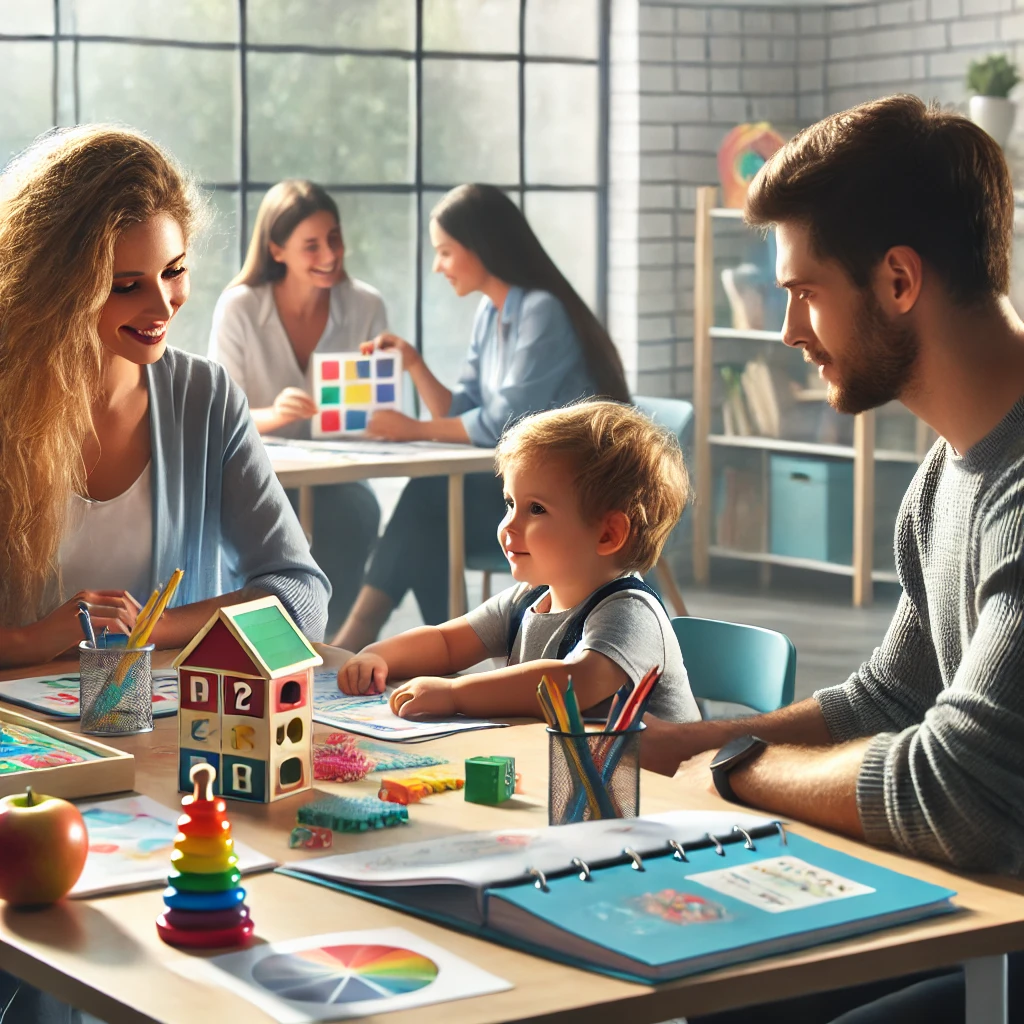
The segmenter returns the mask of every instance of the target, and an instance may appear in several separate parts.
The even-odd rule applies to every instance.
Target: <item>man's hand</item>
[[[680,764],[674,775],[674,781],[681,783],[689,792],[708,792],[717,794],[710,768],[711,762],[718,751],[708,750],[694,756]]]
[[[380,694],[384,692],[388,676],[388,665],[381,656],[371,653],[361,653],[354,656],[338,670],[338,687],[341,692],[350,695]]]
[[[640,745],[640,755],[641,767],[671,777],[683,761],[700,752],[703,746],[693,733],[692,725],[698,723],[670,723],[648,714],[643,719],[646,728],[642,735]]]
[[[444,678],[424,676],[412,679],[394,690],[389,699],[389,704],[393,713],[403,718],[430,716],[435,717],[451,717],[457,714],[452,681]]]

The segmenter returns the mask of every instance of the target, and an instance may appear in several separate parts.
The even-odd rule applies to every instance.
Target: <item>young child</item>
[[[660,718],[680,722],[700,719],[689,685],[680,650],[661,602],[635,573],[646,572],[656,563],[666,538],[683,510],[689,484],[677,440],[633,407],[597,400],[526,417],[506,432],[497,447],[496,463],[503,480],[507,511],[497,535],[517,584],[462,617],[436,627],[424,626],[368,646],[339,669],[339,689],[348,694],[381,693],[389,679],[409,679],[390,695],[391,709],[400,716],[538,717],[537,687],[544,673],[564,688],[570,674],[581,709],[599,710],[627,679],[635,686],[653,665],[664,671],[648,709]],[[489,658],[508,659],[506,668],[442,679]]]

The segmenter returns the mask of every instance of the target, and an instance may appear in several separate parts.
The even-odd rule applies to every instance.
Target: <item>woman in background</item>
[[[520,210],[499,188],[471,183],[450,191],[433,210],[428,228],[435,253],[434,272],[443,273],[459,297],[482,292],[465,366],[454,389],[450,390],[430,372],[419,352],[404,339],[385,334],[363,349],[397,349],[431,418],[421,422],[391,409],[375,412],[367,428],[372,435],[393,440],[433,440],[494,446],[507,425],[524,415],[598,395],[625,402],[630,400],[621,360],[607,332],[548,256]],[[367,571],[366,582],[334,643],[355,652],[375,639],[389,614],[411,587],[425,623],[434,625],[448,618],[447,479],[422,477],[407,484]],[[472,549],[495,543],[496,528],[505,513],[501,482],[489,473],[465,477],[466,541]]]
[[[329,587],[316,565],[248,415],[243,395],[221,367],[166,345],[170,323],[189,294],[188,248],[198,216],[197,193],[185,175],[152,142],[136,132],[100,125],[54,132],[37,142],[3,175],[0,207],[0,479],[0,665],[37,664],[59,655],[82,639],[76,603],[86,601],[96,628],[129,633],[140,604],[177,566],[185,570],[181,587],[151,637],[158,647],[184,647],[219,606],[269,594],[278,596],[305,634],[317,640],[325,628]]]
[[[332,197],[320,186],[304,180],[284,180],[269,190],[260,204],[244,266],[222,295],[214,311],[208,356],[222,364],[246,394],[258,432],[288,438],[309,439],[309,420],[318,410],[312,392],[312,357],[314,353],[354,352],[364,342],[387,330],[385,304],[376,289],[348,275],[344,268],[345,251],[338,209]],[[344,619],[361,584],[367,557],[377,537],[380,513],[374,493],[363,482],[314,488],[314,555],[334,587],[329,612],[330,629]],[[296,492],[289,492],[293,505],[297,504]]]

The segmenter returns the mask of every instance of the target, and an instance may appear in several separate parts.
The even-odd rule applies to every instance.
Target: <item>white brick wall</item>
[[[612,0],[611,250],[609,254],[609,326],[630,372],[630,383],[639,394],[691,396],[692,382],[692,303],[695,188],[717,182],[716,152],[723,137],[737,122],[766,119],[785,135],[834,111],[899,90],[962,107],[966,104],[964,80],[968,60],[1001,51],[1024,64],[1024,0],[858,0],[849,4],[736,0]],[[1024,113],[1011,146],[1024,153]]]

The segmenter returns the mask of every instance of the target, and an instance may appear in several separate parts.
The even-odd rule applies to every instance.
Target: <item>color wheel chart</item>
[[[313,354],[313,395],[319,410],[312,420],[311,435],[315,438],[329,438],[365,430],[371,413],[379,409],[401,409],[402,364],[400,354],[393,352],[379,352],[366,356],[355,354]]]
[[[279,998],[322,1005],[379,1000],[415,992],[431,984],[438,976],[438,968],[434,961],[410,949],[378,944],[335,945],[267,956],[252,968],[253,980]]]

